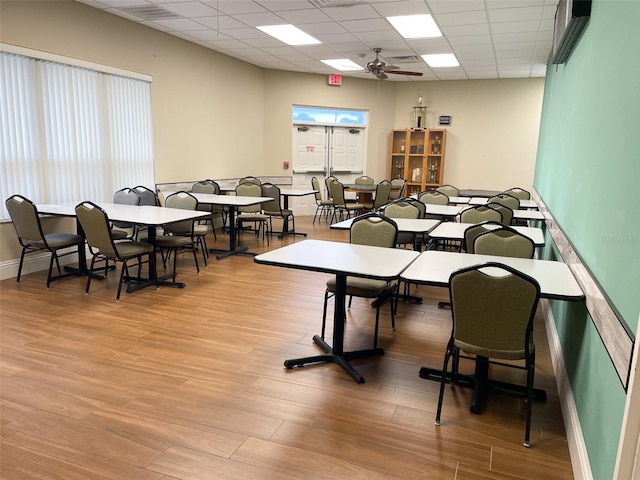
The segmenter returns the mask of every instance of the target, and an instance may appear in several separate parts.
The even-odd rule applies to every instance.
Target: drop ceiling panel
[[[362,66],[375,57],[373,47],[383,48],[380,58],[410,56],[438,53],[454,53],[461,64],[459,68],[430,70],[424,63],[410,63],[410,69],[425,73],[421,78],[390,74],[388,81],[419,81],[443,79],[486,78],[512,78],[544,76],[551,46],[554,17],[558,0],[185,0],[78,0],[85,4],[174,35],[261,67],[323,74],[335,72],[320,61],[326,59],[347,58]],[[436,39],[403,39],[387,21],[386,16],[432,13],[444,36]],[[320,45],[290,47],[258,30],[255,26],[290,23],[321,41]],[[144,5],[171,17],[152,21],[126,8]],[[343,75],[380,81],[366,71],[341,73]],[[351,1],[354,6],[337,6]]]

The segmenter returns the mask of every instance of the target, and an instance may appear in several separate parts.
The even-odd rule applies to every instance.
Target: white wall
[[[532,79],[514,79],[404,83],[398,87],[395,122],[397,128],[410,127],[412,107],[417,105],[416,100],[421,88],[427,107],[427,126],[431,128],[438,127],[438,116],[443,115],[452,115],[452,125],[448,126],[444,178],[444,182],[463,188],[473,188],[503,190],[517,185],[528,190],[532,188],[538,136],[544,86],[544,78]]]
[[[288,175],[281,163],[291,158],[291,108],[293,104],[364,109],[370,112],[365,172],[377,180],[389,177],[389,138],[391,129],[409,127],[411,110],[419,90],[423,89],[430,127],[436,125],[435,115],[453,115],[453,124],[449,129],[444,177],[446,182],[465,188],[503,189],[516,185],[531,188],[543,89],[543,79],[440,82],[398,82],[344,78],[341,87],[328,86],[326,76],[261,69],[175,37],[72,1],[0,1],[0,42],[86,60],[152,76],[152,100],[156,183],[254,175]],[[14,259],[19,251],[12,225],[0,224],[0,262]]]

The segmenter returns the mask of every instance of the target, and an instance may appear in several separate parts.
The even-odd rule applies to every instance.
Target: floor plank
[[[537,367],[536,386],[547,389],[548,401],[533,404],[532,448],[522,448],[525,413],[522,398],[493,393],[483,415],[469,413],[470,391],[461,387],[446,390],[441,427],[434,426],[439,383],[418,378],[420,366],[441,366],[450,327],[450,311],[437,308],[437,301],[448,298],[445,289],[412,286],[412,293],[423,297],[423,304],[400,302],[395,331],[391,329],[387,307],[382,309],[379,342],[386,354],[351,362],[367,379],[358,386],[336,364],[284,369],[284,359],[319,353],[311,338],[320,330],[326,274],[257,265],[249,256],[234,256],[218,261],[213,256],[197,275],[190,255],[178,256],[178,279],[185,282],[186,288],[149,288],[114,299],[119,274],[112,272],[105,281],[93,281],[90,294],[84,295],[84,278],[57,280],[47,291],[44,271],[24,276],[20,284],[11,279],[0,282],[0,477],[4,479],[141,479],[145,480],[266,479],[370,479],[517,480],[573,478],[567,443],[541,315],[536,318]],[[376,310],[365,299],[355,299],[347,314],[345,349],[370,347]],[[326,222],[297,217],[297,230],[309,232],[309,238],[348,241],[348,232],[330,230]],[[271,246],[244,232],[240,240],[256,253],[304,239],[300,238],[271,239]],[[521,380],[520,373],[492,366],[491,375],[502,379]],[[209,246],[227,247],[228,237],[218,232],[218,241],[208,238]],[[461,366],[464,371],[473,371],[470,362]]]

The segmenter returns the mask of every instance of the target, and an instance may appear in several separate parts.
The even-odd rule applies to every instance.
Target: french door
[[[359,176],[363,174],[364,166],[365,127],[293,124],[293,158],[292,162],[293,174],[293,188],[310,188],[313,175],[317,177],[323,189],[326,176],[335,175],[342,183],[351,183]],[[315,212],[315,199],[311,196],[297,198],[296,213],[303,215],[309,215]],[[323,198],[327,195],[323,190]]]

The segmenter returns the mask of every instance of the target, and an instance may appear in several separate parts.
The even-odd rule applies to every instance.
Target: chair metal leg
[[[440,425],[441,419],[441,412],[443,400],[445,384],[447,375],[446,375],[449,359],[451,355],[451,349],[453,346],[453,339],[451,339],[448,344],[446,349],[442,372],[440,389],[436,415],[435,422],[436,425]]]

